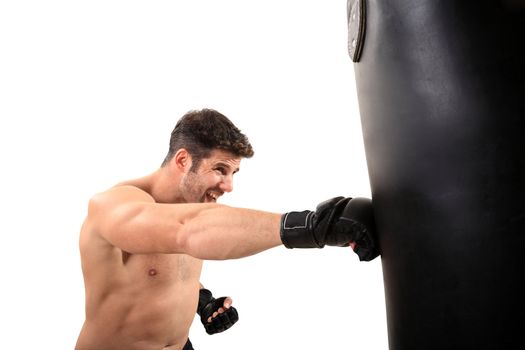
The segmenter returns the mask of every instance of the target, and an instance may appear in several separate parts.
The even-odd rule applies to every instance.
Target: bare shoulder
[[[150,194],[143,190],[135,186],[131,185],[117,185],[105,191],[96,194],[90,199],[89,206],[89,210],[101,208],[107,209],[107,206],[113,206],[117,205],[121,203],[137,201],[154,202],[153,198]]]
[[[127,204],[139,202],[151,203],[155,202],[152,196],[145,191],[135,186],[127,185],[118,185],[96,194],[90,198],[88,206],[88,212],[81,230],[81,235],[93,238],[102,234],[103,227],[109,225],[118,214]]]

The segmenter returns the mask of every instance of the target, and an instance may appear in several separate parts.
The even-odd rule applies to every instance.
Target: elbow
[[[177,234],[173,242],[175,246],[174,249],[179,253],[186,254],[198,259],[205,260],[216,260],[216,257],[211,256],[208,248],[209,243],[201,232],[197,232],[193,230],[191,230],[190,225],[181,224],[178,230],[177,229]]]
[[[180,227],[173,232],[177,232],[175,233],[170,241],[170,245],[166,253],[179,253],[191,255],[192,247],[192,243],[190,237],[191,237],[188,233],[183,224],[180,224]]]
[[[205,247],[207,243],[203,239],[202,235],[197,232],[191,230],[190,225],[181,224],[173,241],[174,246],[175,245],[174,249],[179,253],[186,254],[198,259],[206,260],[210,260],[210,257],[207,253]]]

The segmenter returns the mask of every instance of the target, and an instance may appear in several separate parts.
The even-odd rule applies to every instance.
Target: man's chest
[[[168,282],[189,282],[199,279],[202,266],[202,261],[187,255],[181,254],[134,254],[123,258],[126,270],[132,275],[139,279],[157,283]]]

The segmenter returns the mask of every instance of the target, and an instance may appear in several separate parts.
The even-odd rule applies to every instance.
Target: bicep
[[[112,245],[130,253],[138,254],[157,253],[176,253],[181,252],[178,234],[180,226],[180,221],[176,211],[166,205],[156,203],[149,195],[137,189],[121,189],[95,196],[90,202],[89,213],[93,226],[100,235]]]

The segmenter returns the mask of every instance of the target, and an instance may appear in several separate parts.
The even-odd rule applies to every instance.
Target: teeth
[[[209,196],[215,200],[217,200],[218,196],[219,195],[209,192],[208,191],[208,196]]]

